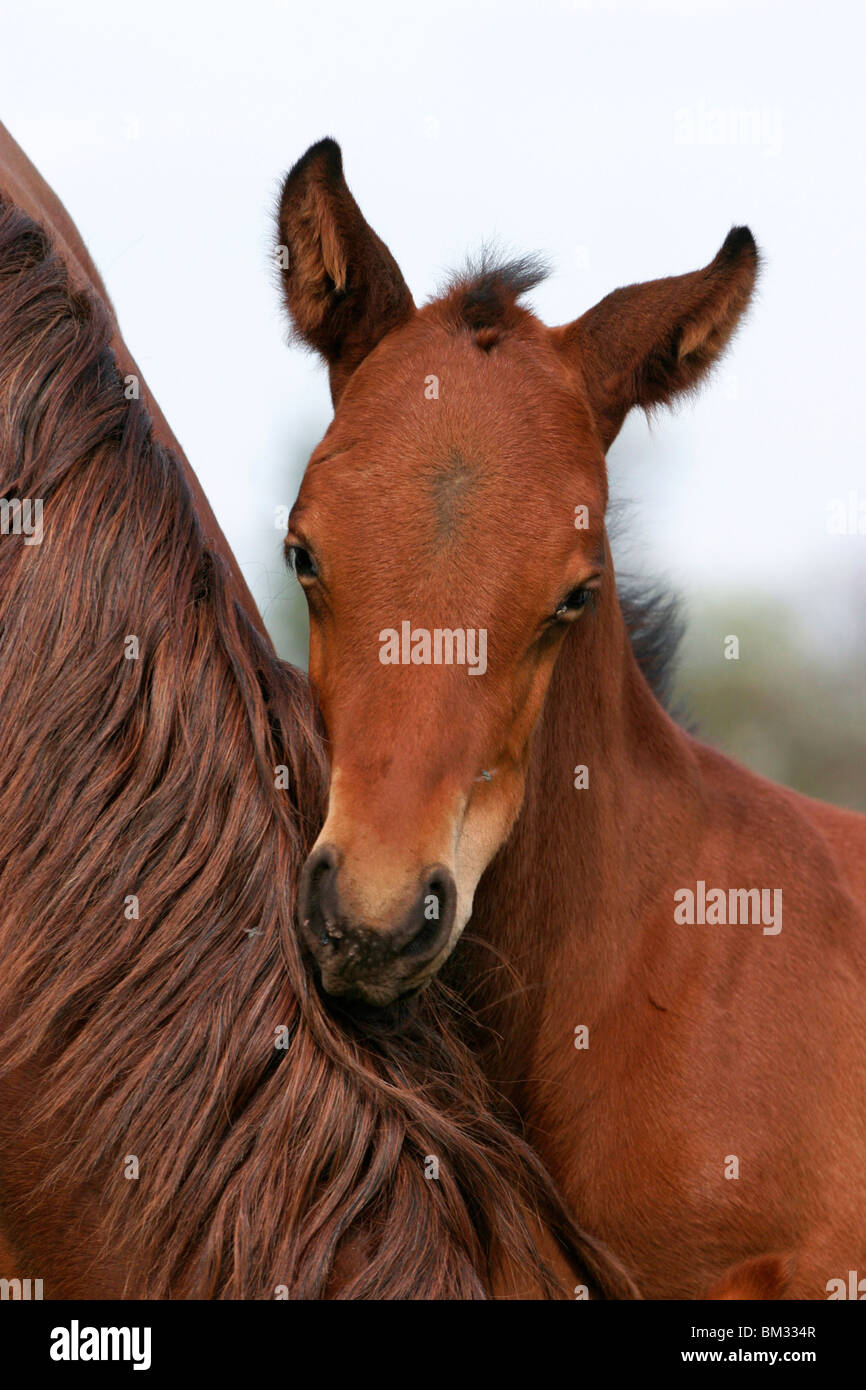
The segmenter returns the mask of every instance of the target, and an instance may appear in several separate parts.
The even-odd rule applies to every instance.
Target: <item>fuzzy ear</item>
[[[780,1298],[790,1285],[796,1264],[795,1256],[789,1253],[758,1256],[742,1262],[728,1270],[703,1296],[705,1300],[775,1300]]]
[[[286,303],[296,333],[323,356],[329,367],[334,404],[352,372],[388,331],[404,322],[414,313],[414,303],[400,271],[388,249],[365,220],[344,179],[340,146],[328,137],[309,148],[284,180],[278,208],[278,248]]]
[[[582,374],[605,451],[613,441],[632,406],[650,407],[671,401],[674,397],[695,387],[721,355],[749,303],[758,272],[759,256],[753,236],[747,227],[733,228],[713,261],[702,270],[616,289],[575,322],[553,330],[555,343]]]

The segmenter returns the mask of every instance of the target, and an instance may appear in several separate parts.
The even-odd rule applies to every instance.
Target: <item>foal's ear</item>
[[[334,404],[350,375],[386,332],[407,320],[414,311],[413,300],[400,271],[388,249],[365,220],[344,179],[340,146],[328,137],[309,148],[284,179],[278,210],[279,259],[286,302],[297,335],[323,355],[329,367]]]
[[[558,347],[578,366],[584,380],[605,451],[616,436],[628,411],[634,406],[650,407],[671,402],[674,397],[695,387],[721,355],[749,303],[758,272],[759,257],[754,238],[747,227],[733,228],[713,261],[703,269],[683,275],[638,284],[616,290],[574,322],[553,330]]]

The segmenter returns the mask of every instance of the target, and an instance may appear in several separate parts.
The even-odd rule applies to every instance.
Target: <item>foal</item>
[[[866,1265],[866,935],[866,820],[767,783],[691,737],[667,715],[647,676],[660,677],[658,629],[643,608],[626,615],[618,598],[605,526],[606,454],[630,409],[665,404],[696,387],[720,356],[749,304],[759,260],[750,231],[735,227],[706,269],[617,290],[576,320],[551,330],[520,303],[540,275],[534,263],[482,264],[418,310],[390,252],[365,221],[344,180],[338,145],[327,139],[312,147],[286,177],[278,212],[284,294],[295,332],[327,361],[336,416],[311,458],[289,523],[288,556],[309,600],[311,669],[331,749],[328,817],[302,873],[300,931],[326,991],[380,1006],[421,988],[446,964],[472,914],[472,935],[448,969],[470,986],[501,1044],[485,1065],[519,1103],[531,1135],[582,1222],[628,1258],[647,1296],[697,1296],[733,1263],[771,1249],[798,1253],[788,1295],[824,1297],[828,1280]],[[519,989],[507,991],[488,967],[491,948],[519,974]]]

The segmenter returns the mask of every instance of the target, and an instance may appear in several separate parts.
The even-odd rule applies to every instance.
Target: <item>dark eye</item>
[[[556,609],[554,616],[558,619],[566,619],[578,612],[588,604],[592,599],[595,591],[588,588],[576,588],[565,597]]]
[[[305,547],[294,544],[288,548],[288,562],[299,581],[311,580],[316,578],[318,573],[315,563],[310,553]]]

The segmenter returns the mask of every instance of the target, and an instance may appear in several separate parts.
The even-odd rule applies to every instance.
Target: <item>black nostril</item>
[[[425,870],[408,911],[398,926],[373,925],[347,918],[340,888],[343,860],[340,851],[330,843],[315,848],[304,865],[298,890],[298,924],[301,937],[319,965],[327,991],[341,994],[350,993],[366,980],[374,982],[396,970],[400,979],[417,973],[419,968],[434,960],[449,941],[456,914],[457,892],[452,872],[440,864]]]
[[[440,864],[427,871],[422,882],[421,893],[399,935],[399,954],[404,957],[433,957],[442,949],[450,935],[456,912],[456,885],[451,871]]]
[[[303,870],[299,887],[299,914],[301,925],[308,940],[323,946],[336,945],[343,935],[340,916],[337,886],[338,855],[333,846],[326,844],[316,849],[308,858]]]

